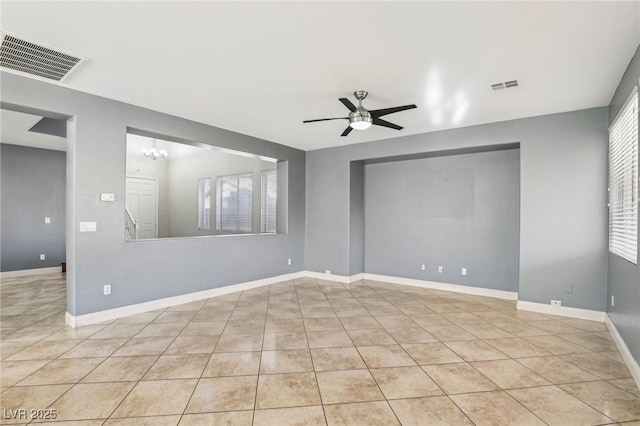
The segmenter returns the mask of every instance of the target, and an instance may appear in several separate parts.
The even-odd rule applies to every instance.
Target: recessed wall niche
[[[167,238],[254,234],[273,234],[284,230],[275,228],[281,221],[276,218],[284,206],[279,206],[278,179],[286,179],[286,162],[280,162],[276,159],[201,143],[189,144],[156,137],[151,137],[127,132],[125,199],[125,237],[127,241]],[[286,202],[286,196],[280,197]]]

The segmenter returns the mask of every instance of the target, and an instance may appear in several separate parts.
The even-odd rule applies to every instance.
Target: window
[[[198,229],[204,229],[202,230],[210,229],[210,214],[211,192],[211,178],[203,178],[198,180]]]
[[[636,87],[609,129],[609,251],[637,265],[638,203],[638,93]]]
[[[261,233],[276,233],[276,217],[277,183],[277,174],[275,169],[261,171]]]
[[[216,203],[216,229],[222,231],[252,232],[252,173],[241,174],[217,177],[216,182],[217,190]]]

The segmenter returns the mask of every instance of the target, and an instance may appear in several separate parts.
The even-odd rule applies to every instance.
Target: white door
[[[151,179],[126,177],[126,206],[134,219],[138,224],[138,239],[157,238],[157,196],[156,179]]]

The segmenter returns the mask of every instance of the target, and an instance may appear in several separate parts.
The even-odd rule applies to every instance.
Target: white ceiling
[[[0,142],[15,145],[20,145],[38,148],[62,151],[66,151],[66,138],[28,131],[34,125],[43,117],[12,111],[2,109],[0,112]]]
[[[518,118],[608,105],[622,75],[640,41],[640,2],[282,2],[1,2],[1,30],[17,36],[90,59],[64,85],[80,90],[307,150]],[[364,107],[372,109],[415,103],[419,108],[384,117],[406,128],[400,131],[375,126],[340,138],[347,121],[301,124],[306,119],[346,116],[347,111],[336,98],[349,97],[356,88],[370,91]],[[495,93],[489,90],[489,84],[517,78],[522,87]]]

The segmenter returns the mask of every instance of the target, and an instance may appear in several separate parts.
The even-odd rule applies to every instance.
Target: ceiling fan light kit
[[[346,136],[354,129],[363,130],[375,125],[386,127],[402,131],[402,127],[379,118],[382,116],[410,109],[418,108],[414,104],[376,110],[368,110],[362,106],[362,102],[367,96],[369,92],[362,90],[354,91],[354,97],[359,101],[358,108],[346,98],[339,98],[339,100],[346,108],[350,110],[348,117],[327,118],[323,119],[307,120],[303,121],[303,123],[345,119],[349,121],[349,125],[340,136]]]

